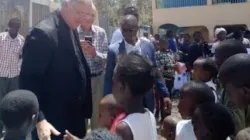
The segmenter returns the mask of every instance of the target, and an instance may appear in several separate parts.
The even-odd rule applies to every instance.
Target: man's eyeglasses
[[[87,18],[85,17],[90,18],[94,18],[94,14],[93,14],[82,12],[78,10],[77,9],[75,6],[72,6],[72,7],[77,14],[82,18]]]

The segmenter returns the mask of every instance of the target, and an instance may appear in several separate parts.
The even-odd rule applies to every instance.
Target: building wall
[[[45,17],[51,12],[59,8],[60,8],[60,3],[53,2],[50,0],[31,0],[30,5],[29,5],[32,12],[30,12],[30,15],[29,28],[32,28],[34,26],[41,20]]]
[[[208,5],[204,6],[187,7],[183,8],[174,8],[160,9],[156,9],[156,1],[152,0],[153,12],[153,27],[155,32],[157,31],[159,26],[169,23],[177,25],[179,27],[183,27],[204,26],[208,29],[209,33],[209,38],[212,39],[213,37],[214,27],[217,25],[231,25],[246,24],[249,28],[250,26],[250,13],[249,11],[250,7],[250,0],[247,0],[249,1],[245,3],[231,4],[224,4],[212,5],[212,0],[208,0]]]
[[[17,17],[21,19],[21,22],[22,26],[20,30],[20,34],[25,35],[27,34],[29,27],[29,15],[30,11],[29,6],[30,0],[0,0],[0,32],[1,32],[8,28],[8,23],[11,18],[13,18]]]

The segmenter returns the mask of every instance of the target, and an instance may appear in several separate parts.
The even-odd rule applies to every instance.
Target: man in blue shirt
[[[107,64],[106,71],[104,89],[104,95],[106,95],[112,93],[113,83],[113,79],[112,81],[113,74],[116,64],[117,61],[121,55],[130,53],[131,52],[136,52],[146,57],[152,61],[153,65],[157,68],[155,56],[155,50],[153,45],[151,42],[140,39],[137,37],[138,25],[138,20],[135,16],[131,15],[126,15],[123,19],[121,26],[122,35],[125,38],[115,43],[110,45],[109,48],[107,60]],[[159,91],[162,97],[164,97],[165,105],[167,105],[167,113],[171,113],[171,101],[168,96],[169,96],[168,90],[165,84],[165,82],[161,75],[159,73],[159,78],[156,80],[155,85],[156,87]],[[154,108],[154,97],[153,90],[150,90],[147,94],[145,98],[146,107],[151,111],[153,112]],[[143,82],[142,80],[142,84],[143,86]]]

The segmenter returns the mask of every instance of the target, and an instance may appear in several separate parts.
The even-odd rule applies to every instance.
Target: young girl
[[[125,119],[121,120],[116,129],[116,133],[122,136],[123,140],[156,140],[157,138],[156,122],[154,116],[148,109],[144,108],[143,99],[147,93],[153,86],[155,79],[155,74],[157,70],[154,68],[148,59],[136,53],[131,53],[120,58],[116,66],[113,79],[114,81],[113,94],[118,104],[119,104],[124,108],[126,115],[127,115]]]
[[[212,58],[205,58],[201,57],[203,58],[199,58],[194,62],[193,67],[193,79],[198,82],[202,82],[206,84],[211,88],[213,92],[215,97],[215,101],[216,103],[218,102],[218,98],[216,92],[216,83],[215,85],[214,81],[217,77],[217,69],[215,64]]]

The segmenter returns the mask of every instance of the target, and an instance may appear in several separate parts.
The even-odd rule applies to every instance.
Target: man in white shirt
[[[22,53],[22,50],[24,42],[24,37],[18,33],[21,26],[21,20],[17,18],[13,18],[9,21],[8,26],[8,30],[9,31],[0,33],[0,100],[9,92],[18,89],[18,78],[20,70],[19,67],[20,58]],[[1,127],[0,129],[0,133],[2,131]]]
[[[8,32],[4,32],[0,33],[0,100],[6,94],[11,91],[14,90],[18,89],[18,85],[19,67],[20,58],[22,53],[22,50],[24,42],[24,37],[18,33],[21,26],[21,22],[18,18],[14,18],[10,20],[8,24],[9,28]]]
[[[83,52],[85,56],[91,71],[91,79],[93,107],[92,106],[93,110],[91,121],[91,128],[94,129],[98,128],[99,108],[99,103],[103,96],[103,92],[104,72],[105,64],[107,56],[108,47],[108,43],[106,33],[104,29],[98,26],[93,25],[94,21],[97,11],[95,6],[93,3],[92,8],[93,11],[88,11],[82,10],[86,13],[88,13],[83,19],[81,25],[78,29],[78,32],[80,40],[84,40],[85,41],[81,41],[82,49],[83,47]],[[90,39],[88,43],[87,39]]]
[[[123,36],[120,28],[114,31],[111,39],[110,44],[117,43],[115,42],[121,41],[123,40]],[[125,8],[123,12],[123,16],[130,15],[134,15],[137,19],[139,18],[138,11],[135,7],[132,6],[130,7]]]

